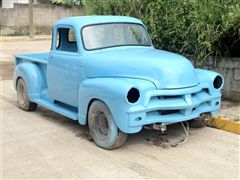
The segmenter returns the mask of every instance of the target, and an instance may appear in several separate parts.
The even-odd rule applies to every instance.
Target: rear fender
[[[22,78],[25,82],[27,88],[28,94],[30,101],[34,101],[34,99],[42,97],[41,96],[41,94],[42,90],[46,88],[46,81],[44,75],[44,68],[41,68],[41,65],[29,62],[25,62],[18,64],[15,68],[13,80],[15,89],[16,89],[17,82],[19,78]]]

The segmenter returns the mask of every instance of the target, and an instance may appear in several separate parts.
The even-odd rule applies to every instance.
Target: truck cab
[[[91,135],[98,146],[107,149],[113,149],[121,146],[126,141],[128,133],[137,133],[145,126],[162,128],[177,122],[187,122],[193,127],[203,127],[207,120],[200,117],[207,114],[211,116],[219,113],[221,99],[221,90],[223,86],[223,77],[216,72],[194,68],[191,62],[183,56],[154,48],[145,26],[139,19],[122,16],[82,16],[65,18],[54,23],[52,38],[52,45],[49,53],[37,53],[16,55],[16,65],[14,75],[14,86],[17,90],[18,104],[20,108],[26,111],[33,111],[39,105],[61,114],[84,125],[88,124]]]

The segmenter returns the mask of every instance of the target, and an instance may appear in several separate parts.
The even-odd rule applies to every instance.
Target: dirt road
[[[51,40],[41,40],[29,41],[19,40],[13,41],[11,38],[11,41],[3,42],[1,42],[0,51],[1,49],[1,65],[0,63],[1,75],[2,75],[0,80],[3,80],[12,79],[12,74],[14,67],[14,54],[29,53],[37,52],[35,53],[42,52],[48,52],[51,46]]]
[[[187,179],[191,178],[239,179],[239,166],[240,162],[239,157],[239,135],[211,128],[195,129],[191,129],[189,139],[186,143],[173,148],[168,144],[175,142],[183,137],[183,132],[179,124],[168,127],[167,134],[163,135],[156,131],[144,130],[138,134],[130,135],[126,144],[119,149],[112,151],[107,151],[97,147],[89,138],[87,127],[81,126],[76,122],[40,107],[34,112],[25,112],[17,108],[16,103],[16,94],[12,86],[11,75],[10,71],[14,68],[11,59],[6,58],[1,68],[6,74],[2,77],[1,86],[0,103],[1,101],[1,116],[2,150],[3,179],[15,178],[20,179],[26,178],[33,179],[39,178],[43,179],[50,178],[140,178],[169,178],[173,179],[180,178]],[[13,42],[4,43],[3,48],[5,53],[4,57],[9,57],[15,52],[14,48],[17,49],[17,53],[37,52],[46,51],[50,48],[49,41],[39,42],[31,42],[30,40],[28,44],[22,43],[15,46]],[[5,64],[11,64],[7,67]]]

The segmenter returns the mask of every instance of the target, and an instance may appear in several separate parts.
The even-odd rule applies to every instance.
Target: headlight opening
[[[132,88],[128,91],[127,98],[127,99],[129,103],[135,103],[139,100],[140,96],[140,93],[138,89],[136,88]]]
[[[217,89],[221,88],[223,84],[223,80],[221,76],[217,75],[214,80],[213,83],[214,88]]]

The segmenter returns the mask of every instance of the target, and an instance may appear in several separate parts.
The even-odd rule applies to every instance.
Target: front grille
[[[221,95],[220,91],[214,91],[208,88],[209,84],[200,84],[197,86],[188,88],[176,89],[153,90],[146,93],[142,105],[132,106],[129,111],[129,126],[138,126],[146,124],[159,123],[171,123],[189,120],[198,117],[202,113],[206,113],[208,112],[215,113],[219,110],[220,106],[220,99]]]
[[[167,115],[177,113],[179,113],[179,110],[160,110],[157,112],[161,115]]]
[[[149,102],[147,106],[149,110],[146,115],[157,115],[161,116],[176,115],[181,115],[185,116],[197,111],[198,110],[203,106],[205,107],[207,106],[211,106],[211,97],[208,89],[204,88],[199,91],[200,92],[195,92],[186,94],[178,95],[170,95],[172,96],[166,95],[155,95],[151,97],[150,96]]]

